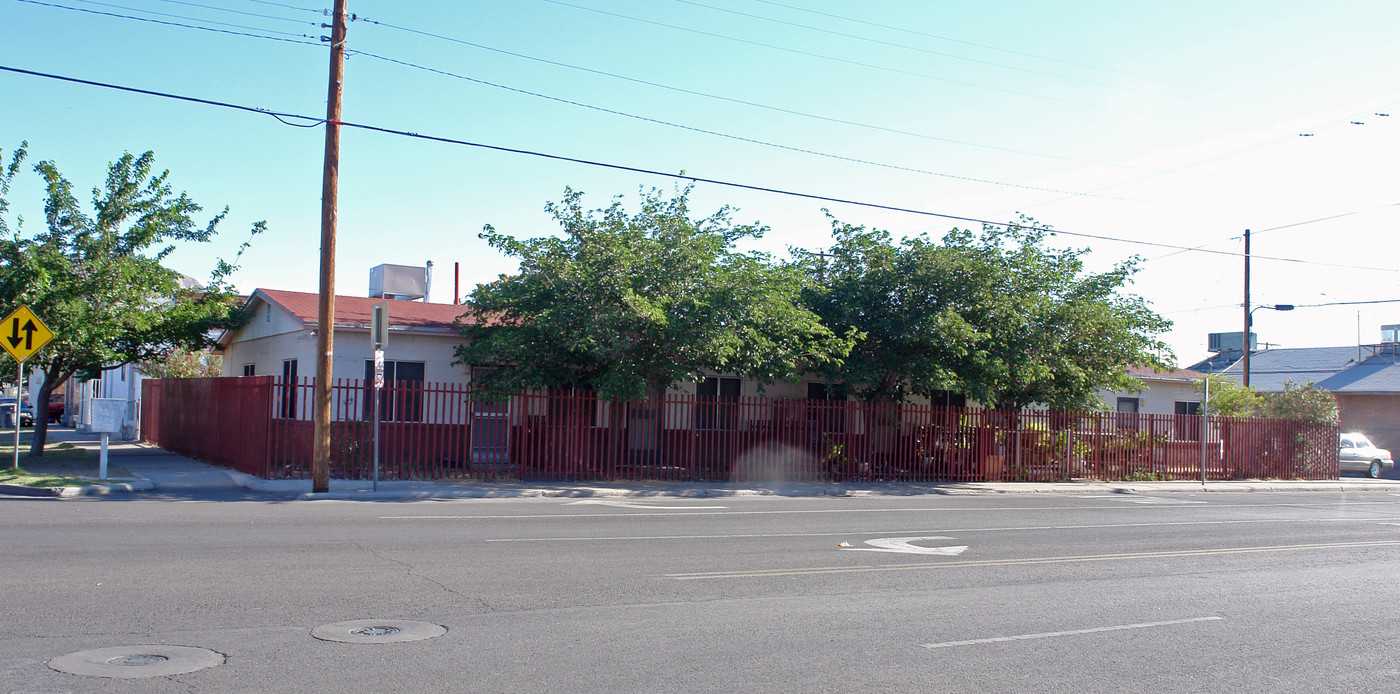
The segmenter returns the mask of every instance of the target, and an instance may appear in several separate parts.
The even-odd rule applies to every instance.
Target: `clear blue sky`
[[[363,18],[350,26],[343,117],[347,121],[581,159],[1001,222],[1022,211],[1060,230],[1126,241],[1061,235],[1055,243],[1090,248],[1090,268],[1102,270],[1135,254],[1146,260],[1131,289],[1176,324],[1167,337],[1183,365],[1204,356],[1206,333],[1241,328],[1242,258],[1129,243],[1147,242],[1239,253],[1243,229],[1254,228],[1253,254],[1305,262],[1254,261],[1253,302],[1315,304],[1400,299],[1400,68],[1394,35],[1400,4],[1391,0],[1340,0],[1323,6],[1262,0],[1150,2],[730,0],[534,0],[395,3],[351,0],[348,9]],[[172,265],[195,278],[206,278],[216,256],[231,257],[256,219],[270,224],[243,259],[237,287],[317,291],[323,130],[291,127],[262,116],[0,71],[0,149],[29,140],[33,159],[54,159],[81,191],[99,184],[106,164],[126,151],[154,150],[175,184],[212,212],[228,204],[232,211],[217,243],[177,250]],[[0,65],[298,114],[324,116],[328,54],[319,39],[329,2],[234,0],[0,0]],[[520,237],[556,232],[542,207],[572,185],[596,208],[646,187],[673,187],[664,178],[350,129],[343,132],[337,267],[338,294],[365,295],[370,266],[437,264],[433,300],[451,301],[453,263],[460,263],[463,292],[515,267],[476,237],[484,223]],[[773,227],[758,247],[785,255],[789,246],[817,249],[830,242],[823,206],[843,221],[938,236],[957,223],[941,219],[700,184],[692,197],[697,214],[732,204],[739,219]],[[1350,345],[1375,340],[1383,323],[1400,323],[1400,302],[1255,312],[1260,340],[1285,346]],[[38,184],[30,175],[10,192],[32,233],[42,221]]]

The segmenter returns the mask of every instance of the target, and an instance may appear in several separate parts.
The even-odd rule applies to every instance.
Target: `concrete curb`
[[[31,487],[16,485],[0,484],[0,495],[36,497],[61,497],[66,498],[84,496],[93,496],[154,490],[156,485],[148,480],[139,480],[131,482],[112,483],[83,486],[55,487]]]
[[[1074,483],[982,483],[847,486],[810,484],[776,484],[770,487],[727,486],[699,487],[682,484],[632,487],[564,486],[463,486],[446,483],[381,481],[378,491],[370,491],[370,483],[360,480],[331,480],[331,491],[322,493],[309,492],[310,480],[266,480],[225,469],[231,480],[241,487],[257,492],[293,495],[298,500],[381,501],[405,501],[439,499],[542,498],[620,498],[839,497],[848,498],[938,495],[946,496],[1020,494],[1139,494],[1272,492],[1277,493],[1319,492],[1342,493],[1377,492],[1400,493],[1400,481],[1348,483],[1271,482],[1267,481],[1213,482],[1204,486],[1193,482],[1123,483],[1086,482]]]

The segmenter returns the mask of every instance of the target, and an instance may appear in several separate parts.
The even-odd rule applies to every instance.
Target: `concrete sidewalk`
[[[124,489],[111,485],[67,489],[83,490],[69,495],[155,490],[167,495],[195,498],[273,498],[311,500],[401,500],[488,498],[580,497],[612,498],[649,497],[703,498],[732,496],[853,497],[882,496],[1001,494],[1141,494],[1259,492],[1400,492],[1400,480],[1347,477],[1334,481],[1257,480],[1196,482],[1096,482],[876,483],[773,482],[761,483],[688,482],[627,482],[596,484],[551,482],[425,481],[381,481],[376,491],[371,480],[331,480],[329,493],[312,493],[311,480],[265,480],[175,454],[140,442],[109,441],[109,462],[120,465],[140,477]],[[49,441],[63,441],[97,454],[100,447],[99,435],[66,428],[49,428]]]

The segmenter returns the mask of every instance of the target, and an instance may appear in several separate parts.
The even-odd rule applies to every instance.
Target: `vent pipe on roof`
[[[422,300],[426,303],[431,303],[431,294],[432,272],[434,265],[433,261],[429,260],[426,262],[424,296]]]

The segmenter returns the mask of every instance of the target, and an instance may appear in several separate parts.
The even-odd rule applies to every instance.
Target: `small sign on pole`
[[[56,335],[26,306],[20,306],[0,321],[0,345],[17,363],[16,400],[14,414],[15,438],[13,466],[16,470],[19,466],[19,455],[21,420],[19,385],[23,380],[23,363],[45,346]]]
[[[372,305],[371,324],[371,336],[372,348],[377,351],[387,348],[388,330],[388,302],[380,302]]]
[[[114,398],[94,398],[90,400],[91,430],[100,433],[99,478],[103,479],[107,478],[108,444],[110,434],[120,432],[127,404],[125,400]]]

